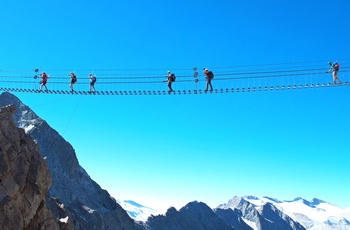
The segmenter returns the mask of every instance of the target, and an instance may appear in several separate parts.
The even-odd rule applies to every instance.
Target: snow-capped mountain
[[[301,198],[297,198],[291,201],[280,201],[276,199],[267,197],[259,198],[252,196],[247,196],[242,198],[254,205],[258,211],[265,203],[270,203],[284,213],[290,217],[295,221],[300,223],[302,225],[307,229],[312,230],[331,230],[335,229],[350,230],[350,208],[343,209],[334,205],[318,199],[313,199],[311,202]]]
[[[232,223],[231,225],[236,229],[265,230],[265,229],[272,230],[306,230],[306,228],[296,221],[284,213],[276,207],[270,202],[260,202],[259,206],[252,203],[247,199],[256,201],[255,202],[259,201],[259,199],[255,197],[251,196],[247,197],[239,197],[235,196],[226,203],[218,206],[214,211],[218,215],[228,223]],[[237,219],[240,224],[241,226],[237,226]],[[247,226],[242,226],[243,221]]]
[[[122,200],[117,200],[117,202],[123,209],[127,211],[128,215],[132,218],[137,221],[146,221],[148,217],[152,216],[151,215],[155,216],[160,214],[159,212],[153,209],[142,205],[130,200],[126,200],[120,201]]]
[[[284,228],[297,229],[320,230],[350,230],[350,207],[343,209],[334,205],[318,199],[314,199],[310,201],[300,198],[289,201],[281,201],[277,199],[269,197],[264,197],[260,198],[253,196],[236,197],[236,195],[226,203],[220,205],[214,210],[216,214],[230,224],[230,221],[237,222],[230,225],[237,229],[250,229],[254,230],[269,229],[278,225]],[[148,217],[160,215],[160,213],[151,208],[143,206],[133,201],[128,200],[124,201],[117,200],[118,203],[126,210],[130,217],[137,221],[147,222]],[[222,213],[227,209],[233,210],[236,214]],[[238,221],[232,220],[233,215]],[[224,215],[229,215],[227,220]],[[268,226],[269,222],[273,225]],[[286,222],[288,225],[283,226]],[[245,227],[244,225],[250,226]]]

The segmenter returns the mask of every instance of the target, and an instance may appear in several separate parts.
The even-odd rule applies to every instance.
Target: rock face
[[[57,218],[65,220],[56,206],[65,207],[69,216],[68,220],[71,220],[75,229],[82,229],[86,230],[91,229],[138,229],[135,223],[108,192],[104,190],[95,182],[91,179],[84,169],[80,166],[73,147],[61,136],[42,119],[37,116],[30,108],[25,105],[16,97],[9,93],[2,93],[0,96],[0,105],[13,104],[17,107],[18,112],[13,115],[16,126],[24,129],[37,143],[41,154],[44,158],[48,166],[53,182],[49,192],[49,197],[55,197],[48,201]]]
[[[240,211],[236,209],[232,210],[233,209],[214,209],[215,213],[224,220],[231,226],[236,230],[255,230],[245,222],[242,218],[243,215],[242,215],[241,211]]]
[[[11,105],[6,107],[0,108],[0,215],[0,223],[1,229],[60,229],[60,225],[47,208],[45,204],[45,197],[52,182],[52,179],[45,161],[40,155],[38,147],[29,135],[26,135],[24,130],[16,127],[15,123],[12,116],[16,111],[15,106]]]

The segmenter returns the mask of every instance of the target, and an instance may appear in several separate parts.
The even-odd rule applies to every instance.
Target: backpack
[[[95,78],[97,77],[92,77],[92,82],[95,83],[97,79]]]
[[[213,79],[214,77],[214,75],[212,71],[211,72],[210,70],[208,75],[210,79]]]
[[[341,64],[335,63],[333,66],[333,67],[335,71],[339,71],[340,65]]]
[[[170,80],[171,82],[175,82],[176,78],[175,74],[171,74],[170,76]]]
[[[73,74],[72,81],[73,83],[77,82],[77,77],[74,75]]]

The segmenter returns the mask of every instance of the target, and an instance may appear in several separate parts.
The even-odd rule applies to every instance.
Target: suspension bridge
[[[350,86],[350,60],[346,59],[337,61],[341,64],[338,76],[341,82],[334,83],[331,71],[327,73],[330,68],[325,61],[302,62],[239,66],[217,67],[207,67],[216,74],[212,81],[213,91],[205,91],[206,85],[206,80],[204,76],[202,67],[174,69],[103,69],[92,70],[80,69],[76,70],[58,69],[46,69],[39,67],[32,69],[19,69],[0,66],[0,91],[31,93],[46,94],[108,95],[171,95],[194,94],[212,94],[227,93],[250,92],[263,92],[275,90],[293,90],[338,87]],[[176,75],[176,81],[171,85],[174,91],[169,92],[165,81],[168,70]],[[40,74],[43,72],[50,76],[46,84],[48,91],[44,88],[40,92]],[[96,92],[90,92],[90,82],[88,77],[91,72],[98,79],[95,84]],[[70,72],[74,72],[78,79],[74,86],[74,92],[70,88]]]

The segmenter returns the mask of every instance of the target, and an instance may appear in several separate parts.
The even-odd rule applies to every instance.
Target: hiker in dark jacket
[[[208,86],[210,86],[210,91],[213,91],[213,86],[212,88],[211,80],[213,79],[213,75],[212,75],[211,71],[210,71],[206,68],[204,68],[204,73],[206,80],[206,87],[205,92],[209,91],[208,90]]]
[[[96,77],[94,76],[92,75],[94,74],[89,74],[90,84],[90,94],[93,88],[94,92],[96,92],[96,90],[94,86],[94,85],[96,81]]]
[[[72,71],[69,75],[71,78],[70,87],[72,92],[74,92],[73,85],[76,83],[77,79],[77,78],[73,72]]]
[[[164,82],[168,82],[169,91],[167,92],[169,93],[173,92],[172,85],[172,84],[175,80],[175,75],[173,74],[169,71],[167,73],[167,77],[166,75],[167,80],[162,81]]]

